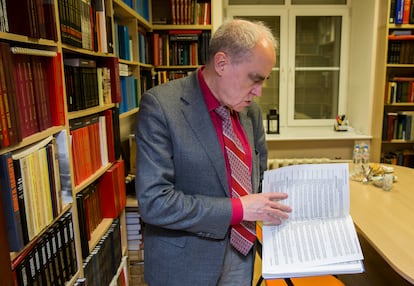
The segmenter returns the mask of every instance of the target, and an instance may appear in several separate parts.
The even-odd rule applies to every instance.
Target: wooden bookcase
[[[212,1],[178,1],[152,0],[153,33],[151,34],[153,51],[152,58],[155,71],[155,83],[160,84],[170,80],[185,76],[189,73],[205,63],[208,44],[212,33],[213,28],[211,19]]]
[[[412,120],[414,116],[414,19],[409,16],[410,10],[414,9],[412,5],[405,8],[407,12],[404,12],[404,6],[401,7],[401,19],[397,18],[399,1],[387,1],[385,16],[386,20],[384,38],[385,47],[384,54],[384,70],[378,82],[383,83],[383,88],[378,92],[376,101],[380,101],[381,114],[382,118],[378,121],[383,123],[377,129],[381,128],[380,138],[376,140],[380,142],[381,162],[408,166],[414,168],[414,135],[412,131],[414,124]]]
[[[119,108],[120,92],[118,60],[114,48],[114,12],[119,1],[95,1],[97,11],[90,13],[73,13],[75,8],[79,11],[92,12],[89,1],[72,1],[73,6],[65,6],[67,1],[31,1],[23,3],[12,1],[2,1],[0,20],[0,75],[1,96],[0,115],[1,121],[0,152],[2,177],[0,186],[2,193],[8,191],[12,200],[3,201],[0,218],[5,221],[13,221],[14,226],[19,225],[12,218],[18,214],[21,224],[25,226],[14,234],[22,241],[12,244],[5,225],[1,223],[1,240],[0,252],[5,285],[20,285],[19,278],[43,285],[73,285],[87,276],[85,257],[81,246],[86,238],[80,234],[86,218],[98,221],[93,229],[88,229],[86,244],[87,251],[105,262],[114,252],[118,258],[103,271],[95,271],[95,275],[100,273],[103,285],[116,285],[118,279],[127,279],[125,216],[125,194],[119,194],[112,200],[107,200],[105,209],[113,207],[115,212],[100,218],[94,210],[104,203],[103,198],[87,201],[89,216],[83,217],[78,203],[80,195],[91,189],[99,190],[100,182],[116,184],[113,189],[125,192],[125,166],[121,153],[121,141]],[[23,171],[23,167],[5,168],[14,161],[29,167],[22,177],[18,176],[17,170]],[[18,186],[22,186],[24,201],[23,205],[17,205]],[[96,36],[93,27],[99,27],[99,31],[105,31]],[[19,211],[24,209],[28,210],[28,217]],[[85,24],[85,20],[91,21],[94,25]],[[81,149],[74,149],[76,142]],[[57,270],[50,265],[57,263]],[[79,129],[84,132],[76,134]],[[120,246],[116,250],[112,246]]]
[[[128,1],[116,0],[94,1],[98,13],[86,13],[91,11],[90,1],[71,0],[72,6],[66,1],[47,1],[48,7],[35,6],[38,1],[31,0],[23,7],[7,0],[4,7],[0,4],[0,48],[0,73],[8,83],[7,87],[21,94],[32,94],[22,87],[30,81],[19,73],[16,63],[13,74],[18,77],[15,81],[5,72],[9,67],[3,61],[4,55],[16,58],[25,66],[24,60],[42,59],[45,71],[36,76],[43,75],[43,80],[54,84],[42,86],[43,82],[30,82],[35,92],[48,97],[50,105],[38,109],[39,116],[48,117],[50,121],[22,134],[19,112],[28,117],[24,106],[14,103],[6,114],[4,102],[4,90],[1,90],[0,120],[0,158],[19,154],[18,160],[26,155],[26,149],[44,148],[42,144],[53,145],[50,152],[59,173],[53,173],[53,187],[59,190],[56,199],[59,206],[43,224],[19,248],[11,252],[5,242],[0,248],[0,256],[7,258],[2,268],[7,285],[18,284],[11,272],[23,271],[29,280],[50,280],[54,283],[72,285],[94,279],[88,272],[89,254],[99,252],[98,248],[108,247],[105,239],[109,236],[117,236],[121,243],[119,263],[111,266],[110,275],[106,275],[104,284],[117,285],[118,281],[128,278],[126,223],[125,208],[117,209],[118,213],[112,217],[100,218],[94,211],[91,222],[91,210],[104,203],[96,198],[100,181],[116,183],[125,186],[125,180],[117,182],[113,177],[107,178],[122,161],[122,176],[133,173],[129,147],[134,129],[141,93],[159,83],[160,74],[178,72],[186,73],[194,70],[204,63],[200,53],[200,42],[209,40],[213,27],[211,21],[211,0],[196,2],[207,3],[203,22],[171,22],[159,23],[160,15],[173,16],[169,0],[132,1],[130,6]],[[170,37],[170,29],[177,34],[193,32],[200,36],[197,40],[189,41],[198,46],[192,62],[168,63],[155,66],[153,35],[157,33]],[[40,251],[49,244],[48,238],[65,234],[69,237],[63,237],[65,260],[59,261],[62,267],[45,275],[41,266],[33,274],[28,270],[37,255],[43,255]],[[0,215],[1,241],[11,242],[5,231],[8,227],[1,222],[11,218]],[[9,47],[23,48],[28,55],[16,56]],[[23,29],[15,20],[17,14],[26,16]],[[84,149],[86,133],[92,149]],[[37,7],[37,18],[29,13],[33,7]],[[6,185],[2,179],[0,186],[3,193]],[[106,144],[98,144],[98,136],[101,141],[106,137]],[[25,180],[32,185],[36,178]],[[0,87],[6,86],[0,76]],[[3,205],[9,206],[10,202],[2,200]],[[8,125],[6,115],[13,119]],[[89,218],[85,233],[85,218]],[[120,31],[127,37],[120,38]],[[98,153],[105,155],[98,160]],[[144,259],[140,253],[137,260]],[[110,203],[115,208],[115,199]],[[13,7],[7,11],[8,3]],[[61,234],[59,227],[65,227]],[[192,1],[184,1],[190,6]],[[44,264],[51,263],[46,258]],[[144,6],[136,7],[138,2]],[[9,12],[6,20],[5,11]],[[91,20],[95,25],[88,25]],[[56,204],[50,196],[51,203]],[[74,13],[75,7],[79,13]],[[42,208],[40,202],[37,208]],[[98,150],[105,152],[92,152]]]

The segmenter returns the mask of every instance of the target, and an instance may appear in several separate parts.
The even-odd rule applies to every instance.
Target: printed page
[[[263,191],[284,192],[289,193],[289,198],[282,202],[292,207],[291,217],[278,226],[263,225],[263,249],[262,253],[263,271],[267,275],[272,275],[284,273],[285,277],[304,275],[309,271],[311,276],[313,271],[327,271],[326,273],[339,273],[342,264],[345,268],[341,271],[349,271],[349,267],[355,272],[362,271],[362,262],[363,256],[352,219],[349,214],[349,177],[347,164],[312,164],[310,165],[295,165],[269,171],[265,173],[263,184]],[[336,266],[331,269],[329,265]]]
[[[300,267],[310,267],[359,260],[363,259],[362,253],[353,223],[351,217],[349,216],[342,218],[338,218],[326,220],[319,219],[306,221],[295,221],[277,226],[263,226],[263,244],[262,259],[265,269],[269,270],[274,269],[277,271],[291,271]]]
[[[295,165],[271,170],[264,172],[263,187],[263,192],[284,192],[289,194],[288,199],[284,200],[283,203],[293,207],[293,211],[290,216],[290,220],[313,218],[342,217],[349,214],[349,206],[350,202],[349,195],[349,179],[348,164],[304,164],[302,165]]]

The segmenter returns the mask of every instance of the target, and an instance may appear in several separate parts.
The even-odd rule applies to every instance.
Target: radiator
[[[284,166],[302,164],[307,164],[328,163],[350,163],[351,161],[352,160],[341,159],[319,158],[284,158],[280,159],[268,159],[267,166],[269,170],[279,168]]]

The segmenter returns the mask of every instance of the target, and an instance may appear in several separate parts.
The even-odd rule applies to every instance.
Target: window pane
[[[333,4],[334,6],[335,4],[338,5],[347,4],[347,0],[292,0],[292,4],[303,5],[312,5],[316,4],[327,5]]]
[[[285,0],[229,0],[229,5],[283,5],[285,4]]]
[[[265,80],[262,91],[262,97],[256,97],[255,100],[259,105],[261,109],[264,116],[268,113],[269,109],[273,109],[276,108],[280,111],[279,104],[279,79],[280,75],[279,71],[280,63],[280,52],[281,51],[277,50],[276,55],[276,65],[271,74],[269,79]],[[240,18],[252,21],[261,21],[272,30],[274,36],[279,42],[280,36],[280,16],[238,16],[234,18]],[[280,42],[279,45],[280,48]]]
[[[339,78],[339,71],[296,71],[295,76],[295,119],[333,119],[338,113],[338,100]]]
[[[295,87],[295,119],[333,119],[337,115],[338,107],[339,86],[341,23],[341,16],[297,16],[296,21]]]
[[[265,80],[262,91],[262,97],[255,97],[255,100],[259,105],[264,116],[269,113],[269,110],[272,109],[277,108],[280,113],[279,102],[279,80],[280,76],[279,73],[279,69],[273,69],[269,79]]]

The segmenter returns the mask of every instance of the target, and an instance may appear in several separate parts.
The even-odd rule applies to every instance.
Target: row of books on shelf
[[[149,1],[147,0],[123,0],[123,2],[135,11],[146,20],[149,21],[150,17],[149,16]]]
[[[60,23],[61,39],[62,43],[89,50],[104,53],[112,53],[113,51],[111,17],[106,8],[104,0],[93,0],[89,1],[77,0],[65,0],[63,1],[58,1]]]
[[[144,245],[143,236],[143,223],[138,209],[134,208],[127,208],[126,211],[126,223],[127,235],[128,247],[128,251],[139,251],[137,250],[143,249]]]
[[[414,123],[413,119],[414,115],[414,111],[403,111],[399,112],[388,112],[384,114],[383,125],[382,140],[387,141],[395,140],[399,140],[414,141]]]
[[[75,185],[78,185],[95,173],[96,171],[119,158],[120,149],[119,110],[116,108],[106,110],[101,113],[91,115],[70,120],[70,131]]]
[[[72,198],[62,193],[61,189],[60,166],[58,156],[59,152],[67,152],[67,149],[58,151],[62,146],[57,145],[57,140],[52,135],[39,142],[19,150],[5,153],[0,156],[1,167],[0,168],[0,184],[5,215],[7,224],[9,245],[11,252],[19,252],[32,240],[47,227],[61,213],[63,205],[71,201]]]
[[[48,39],[56,41],[57,39],[57,33],[54,1],[42,1],[32,0],[22,1],[4,0],[0,2],[0,32],[8,32],[23,35],[33,38],[39,38]],[[19,17],[14,16],[19,14]]]
[[[129,28],[127,25],[123,25],[118,23],[118,18],[114,18],[115,44],[116,42],[115,49],[115,55],[121,59],[132,61],[134,58],[134,52],[132,46],[132,39],[130,33]]]
[[[187,76],[194,71],[192,70],[157,70],[155,74],[155,84],[159,85],[168,81],[180,78]]]
[[[148,64],[150,63],[149,52],[149,44],[147,36],[147,32],[141,29],[138,30],[138,36],[137,34],[138,42],[138,50],[134,51],[130,31],[128,25],[122,25],[118,23],[119,19],[115,17],[114,20],[115,42],[115,55],[120,58],[126,60],[131,61],[135,61],[135,52],[140,63]]]
[[[388,46],[387,63],[392,64],[414,64],[414,40],[391,40],[389,41],[388,42]]]
[[[121,91],[122,99],[119,105],[120,113],[123,113],[138,107],[139,103],[138,94],[139,85],[138,80],[132,75],[128,75],[130,76],[121,76]]]
[[[24,138],[53,126],[59,126],[64,125],[65,120],[61,64],[61,54],[52,51],[10,46],[10,43],[0,42],[0,144],[0,148],[8,147],[16,144]]]
[[[207,30],[171,30],[167,33],[154,32],[152,35],[152,49],[150,49],[153,53],[153,62],[154,66],[185,65],[202,65],[206,63],[209,42],[211,37],[211,31]]]
[[[170,0],[171,18],[171,24],[176,25],[211,25],[211,1],[189,0]]]
[[[70,211],[65,213],[56,221],[30,245],[22,251],[22,253],[12,261],[13,276],[15,285],[64,285],[74,276],[78,269],[77,263],[74,234],[72,215]]]
[[[384,104],[402,103],[414,103],[414,77],[394,77],[386,82],[385,95]]]
[[[102,237],[97,244],[83,262],[83,269],[85,279],[88,286],[94,286],[111,285],[113,278],[116,274],[122,262],[121,230],[120,220],[116,217],[106,233]],[[124,269],[123,267],[118,277],[125,279],[126,275],[123,273]],[[124,285],[125,281],[124,281],[119,284]]]
[[[414,23],[414,1],[412,0],[391,0],[390,7],[389,23],[400,24],[410,24]]]
[[[109,67],[105,66],[98,67],[96,61],[91,59],[71,58],[64,60],[64,65],[66,89],[67,107],[69,112],[74,111],[82,110],[97,106],[101,106],[112,103],[111,71]]]
[[[89,246],[89,242],[94,231],[101,223],[104,218],[117,218],[125,207],[126,203],[125,174],[124,160],[118,160],[97,180],[81,191],[76,194],[76,201],[78,210],[78,214],[81,242],[82,256],[85,260],[91,253]]]
[[[138,35],[138,47],[139,51],[138,58],[139,62],[145,64],[151,64],[150,55],[149,46],[150,48],[149,41],[147,35],[147,34],[145,31],[139,30]]]
[[[381,163],[391,164],[395,165],[399,165],[407,167],[414,168],[414,150],[412,149],[406,149],[402,150],[397,150],[392,152],[388,152],[386,153],[381,155]]]

